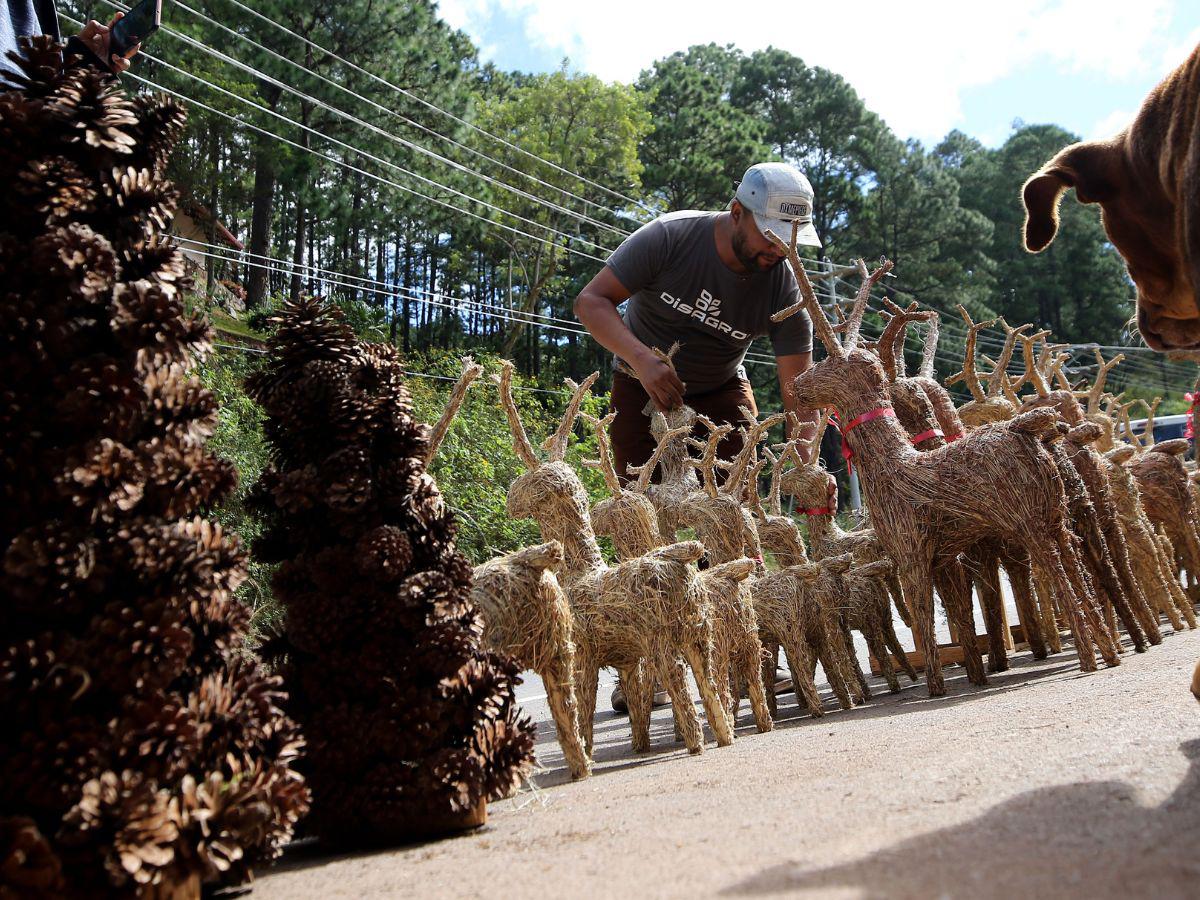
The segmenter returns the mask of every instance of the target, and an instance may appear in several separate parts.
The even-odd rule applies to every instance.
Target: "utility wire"
[[[600,190],[624,202],[638,207],[654,216],[656,212],[639,201],[609,187],[563,167],[485,130],[451,112],[447,111],[409,91],[394,84],[314,42],[237,0],[226,0],[231,4],[278,30],[285,33],[376,82],[477,133],[485,136],[527,157]]]
[[[457,207],[443,200],[431,196],[350,163],[322,153],[213,107],[190,96],[133,73],[126,73],[126,77],[131,78],[155,90],[162,91],[183,101],[255,132],[274,139],[294,148],[311,154],[345,169],[355,172],[382,184],[422,198],[457,213],[469,216],[485,223],[553,247],[560,246],[552,240],[531,234],[520,229],[481,215],[470,210]],[[566,252],[604,264],[604,259],[568,246],[563,247]],[[183,71],[143,52],[142,55],[177,71]],[[59,16],[79,27],[80,23],[60,12]],[[267,112],[265,108],[249,103],[256,109]]]
[[[377,126],[274,77],[217,49],[164,25],[160,30],[182,42],[278,88],[300,99],[406,148],[425,155],[457,170],[476,177],[555,211],[563,213],[587,224],[626,236],[628,232],[508,184],[464,165]],[[386,113],[397,115],[390,110],[362,96],[310,69],[298,65],[301,70],[334,86]],[[261,46],[181,3],[176,3],[183,8],[263,50]],[[452,192],[453,188],[400,167],[396,167],[406,174]],[[103,0],[109,5],[123,11],[128,11],[126,5],[116,0]],[[600,245],[579,237],[594,246],[606,249]],[[505,209],[506,214],[521,218]],[[477,202],[485,202],[472,197]]]

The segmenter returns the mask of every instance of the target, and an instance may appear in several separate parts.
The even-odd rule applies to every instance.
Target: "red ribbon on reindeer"
[[[937,437],[946,437],[941,430],[937,428],[931,428],[911,438],[911,442],[914,446],[918,445],[924,441]]]
[[[1184,435],[1187,439],[1191,440],[1195,439],[1194,426],[1195,410],[1198,402],[1200,402],[1200,392],[1193,393],[1188,392],[1184,394],[1184,399],[1189,403],[1188,418],[1185,424]]]
[[[831,414],[830,421],[842,436],[842,454],[847,464],[847,471],[852,474],[853,470],[852,463],[854,452],[850,446],[847,437],[848,433],[856,427],[879,418],[895,417],[896,413],[893,407],[889,405],[876,408],[868,411],[856,417],[844,426],[839,425],[836,413]]]

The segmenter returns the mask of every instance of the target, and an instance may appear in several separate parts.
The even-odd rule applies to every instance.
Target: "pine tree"
[[[46,37],[30,45],[20,88],[0,95],[0,283],[0,630],[0,811],[0,896],[199,896],[201,884],[245,880],[253,863],[276,855],[307,806],[306,788],[292,766],[301,745],[295,725],[279,710],[278,680],[263,673],[241,650],[249,613],[232,594],[244,576],[244,557],[236,542],[199,514],[235,486],[235,470],[204,450],[217,416],[213,398],[188,371],[209,349],[208,325],[185,311],[183,258],[162,235],[178,199],[162,172],[186,118],[178,105],[155,97],[127,98],[112,77],[86,68],[63,73],[60,48]]]
[[[305,771],[314,791],[311,825],[319,835],[338,842],[387,843],[480,823],[487,800],[509,796],[532,766],[533,728],[515,707],[516,666],[508,659],[480,649],[481,620],[469,599],[472,566],[455,548],[453,519],[424,463],[428,428],[415,421],[394,347],[358,342],[336,309],[306,298],[286,307],[276,321],[267,368],[251,378],[248,389],[267,411],[266,433],[273,449],[273,463],[259,483],[254,501],[271,522],[254,552],[263,559],[281,563],[274,579],[274,591],[286,610],[285,631],[263,649],[278,662],[289,689],[290,709],[310,739]]]

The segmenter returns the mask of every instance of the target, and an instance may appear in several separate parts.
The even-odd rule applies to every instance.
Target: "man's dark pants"
[[[650,418],[644,411],[650,402],[649,396],[635,378],[618,371],[614,373],[610,401],[610,411],[617,414],[610,428],[610,437],[616,469],[623,481],[627,479],[627,465],[643,465],[653,453],[656,443],[650,432]],[[734,376],[715,390],[687,396],[684,401],[700,415],[706,416],[718,425],[731,424],[735,430],[727,435],[718,446],[718,458],[725,460],[732,459],[741,450],[743,442],[736,429],[747,423],[738,407],[746,407],[756,417],[758,412],[750,383],[744,377]],[[697,421],[692,436],[702,441],[708,438],[707,429]],[[718,470],[718,481],[723,480],[723,474]],[[656,472],[654,481],[659,481]]]

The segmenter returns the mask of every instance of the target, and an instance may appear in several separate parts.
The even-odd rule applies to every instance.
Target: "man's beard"
[[[735,229],[732,235],[731,242],[733,252],[740,263],[750,272],[764,272],[774,267],[782,259],[776,259],[767,263],[762,254],[754,255],[747,250],[745,236],[740,230]]]

